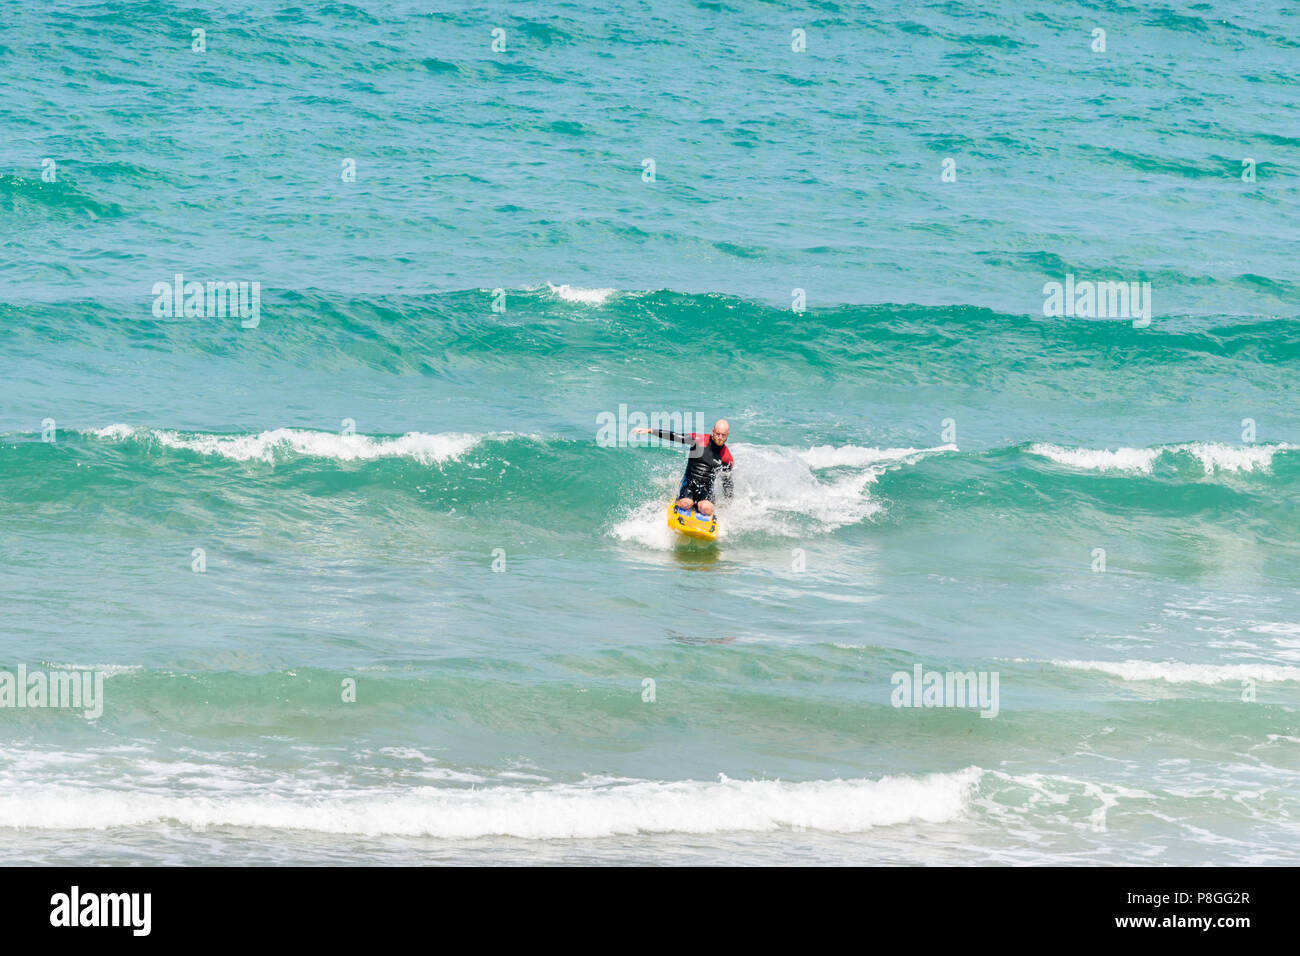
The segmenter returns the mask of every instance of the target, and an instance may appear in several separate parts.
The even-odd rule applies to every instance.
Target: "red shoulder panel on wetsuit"
[[[724,446],[720,459],[723,464],[729,466],[733,465],[733,460],[729,447]]]

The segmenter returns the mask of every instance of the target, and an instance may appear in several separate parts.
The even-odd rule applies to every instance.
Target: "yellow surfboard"
[[[687,537],[712,542],[717,538],[717,516],[706,516],[693,509],[682,509],[677,507],[674,500],[668,504],[667,522],[670,529]]]

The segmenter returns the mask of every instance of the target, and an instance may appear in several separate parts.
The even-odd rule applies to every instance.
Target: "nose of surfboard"
[[[693,509],[683,509],[678,507],[674,501],[668,504],[667,521],[669,528],[682,535],[699,540],[715,541],[717,532],[717,516],[707,516]]]

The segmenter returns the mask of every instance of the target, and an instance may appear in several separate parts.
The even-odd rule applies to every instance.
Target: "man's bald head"
[[[729,424],[727,420],[723,419],[719,419],[714,424],[711,436],[715,444],[724,445],[728,439],[729,435]]]

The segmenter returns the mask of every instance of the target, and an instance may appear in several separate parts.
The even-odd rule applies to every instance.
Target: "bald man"
[[[662,439],[689,445],[690,449],[685,473],[679,490],[678,507],[685,509],[696,507],[700,513],[710,517],[714,512],[713,494],[715,477],[721,476],[723,497],[730,498],[733,492],[732,475],[733,459],[726,443],[729,437],[729,422],[720,418],[714,425],[711,435],[695,433],[680,434],[669,430],[638,428],[632,431],[632,435],[651,434]]]

